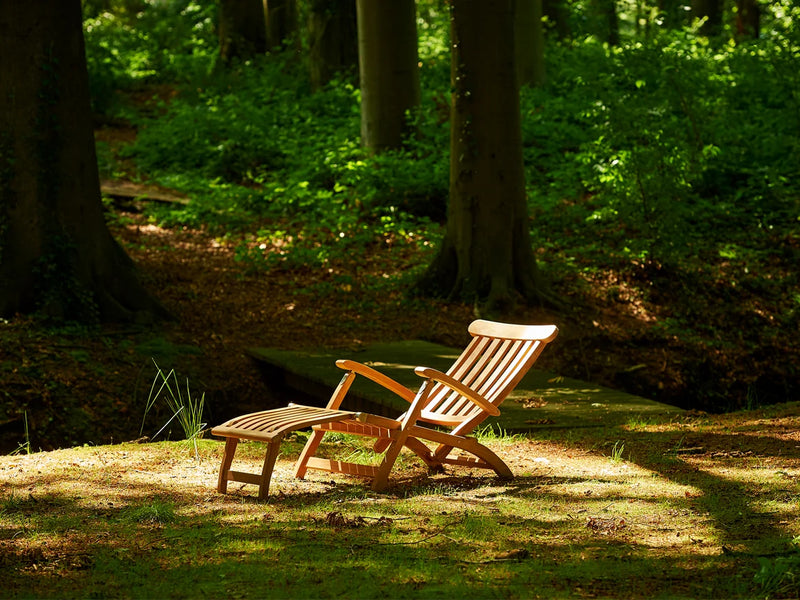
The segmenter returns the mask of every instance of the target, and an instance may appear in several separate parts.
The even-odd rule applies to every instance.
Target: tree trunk
[[[488,313],[505,312],[521,296],[527,300],[541,297],[543,290],[531,247],[523,170],[519,98],[515,72],[513,30],[513,0],[451,0],[451,38],[452,82],[450,188],[446,233],[438,254],[419,283],[421,291],[459,300],[484,302]]]
[[[287,42],[297,46],[299,41],[297,38],[298,28],[298,17],[296,0],[263,0],[265,6],[267,46],[269,49],[276,48],[284,48]]]
[[[542,22],[542,0],[517,0],[514,35],[516,47],[517,75],[519,85],[538,86],[545,84],[544,32]]]
[[[310,0],[308,22],[310,79],[312,89],[317,90],[324,86],[336,75],[344,73],[355,83],[357,81],[358,55],[356,0]]]
[[[663,23],[666,28],[673,29],[678,29],[682,27],[686,24],[686,14],[683,8],[684,4],[682,0],[658,0],[659,11],[663,19]]]
[[[705,18],[705,21],[699,30],[702,35],[712,37],[718,35],[722,32],[722,0],[692,0],[691,3],[692,14],[694,18],[699,19]]]
[[[82,29],[80,0],[3,0],[0,4],[0,192],[0,315],[7,317],[19,313],[39,311],[51,317],[69,320],[118,320],[166,313],[139,284],[132,262],[110,234],[104,220],[91,119],[87,71]]]
[[[552,28],[558,39],[565,40],[569,38],[571,33],[569,22],[569,11],[566,5],[566,0],[543,0],[543,13],[547,18],[549,23],[552,23]]]
[[[593,0],[593,10],[599,31],[599,38],[610,46],[618,46],[620,42],[619,21],[617,9],[616,0]]]
[[[247,59],[266,52],[266,22],[264,8],[264,0],[219,0],[218,34],[220,49],[220,57],[225,64],[234,59]]]
[[[758,0],[737,0],[736,27],[736,36],[737,42],[756,39],[760,38],[760,9]]]
[[[417,48],[416,13],[414,0],[357,0],[357,9],[361,106],[361,136],[363,145],[375,152],[400,146],[407,131],[407,112],[419,106],[420,100],[420,85]]]

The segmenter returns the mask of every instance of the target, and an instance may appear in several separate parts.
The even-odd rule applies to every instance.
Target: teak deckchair
[[[372,478],[372,490],[381,491],[387,486],[390,472],[402,448],[406,447],[415,453],[432,469],[439,469],[446,465],[460,465],[492,469],[502,478],[513,478],[511,470],[495,453],[468,434],[487,417],[501,414],[498,407],[524,376],[549,342],[557,336],[558,328],[552,325],[517,325],[478,320],[470,323],[471,342],[446,373],[427,367],[417,367],[414,372],[424,380],[417,393],[368,366],[351,360],[338,360],[335,364],[346,372],[325,409],[294,405],[237,417],[213,429],[211,434],[227,438],[219,474],[218,490],[225,494],[228,480],[260,485],[259,497],[266,497],[280,442],[286,432],[312,426],[313,431],[296,464],[295,477],[304,478],[308,468]],[[409,402],[409,409],[396,419],[365,413],[343,411],[339,409],[357,375],[368,378]],[[325,433],[333,431],[376,438],[375,451],[385,453],[379,466],[373,466],[318,458],[315,454]],[[268,448],[261,475],[257,475],[229,470],[240,438],[268,442]]]

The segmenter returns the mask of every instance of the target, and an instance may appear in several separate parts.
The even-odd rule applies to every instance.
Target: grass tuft
[[[173,420],[177,420],[183,431],[185,439],[193,443],[195,459],[199,461],[199,456],[197,442],[205,428],[206,424],[203,420],[205,393],[198,398],[192,396],[189,386],[188,378],[183,391],[174,368],[165,374],[154,360],[157,371],[152,383],[143,418],[141,433],[148,413],[159,398],[163,398],[172,415],[160,430],[154,435],[153,440],[162,433]]]
[[[174,522],[176,518],[175,511],[175,505],[171,502],[164,501],[159,499],[155,499],[150,502],[140,506],[128,508],[123,514],[123,519],[128,522],[144,525],[163,525]]]

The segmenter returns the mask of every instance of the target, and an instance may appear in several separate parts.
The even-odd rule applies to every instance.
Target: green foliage
[[[764,226],[796,216],[797,164],[798,91],[796,82],[797,36],[792,27],[795,7],[779,2],[769,11],[770,36],[756,45],[713,46],[690,30],[658,30],[612,50],[590,38],[565,46],[548,46],[548,87],[523,91],[523,135],[532,206],[546,210],[566,199],[578,201],[589,222],[619,222],[631,240],[630,255],[670,261],[689,242],[724,236],[754,219]],[[162,208],[155,218],[164,223],[243,225],[251,214],[301,215],[334,221],[412,214],[442,219],[447,193],[448,14],[443,4],[421,1],[418,8],[423,106],[413,117],[419,134],[401,150],[369,158],[358,147],[358,91],[348,83],[335,81],[319,93],[310,94],[302,66],[285,55],[273,55],[225,70],[215,70],[214,9],[193,2],[176,0],[171,2],[115,2],[111,12],[87,9],[87,44],[93,83],[108,80],[108,89],[126,89],[144,82],[178,83],[177,96],[136,117],[140,135],[128,154],[150,176],[194,194],[192,206],[178,211]],[[631,17],[623,8],[623,22]]]
[[[624,462],[623,453],[625,448],[625,444],[622,440],[617,440],[614,444],[611,451],[610,457],[613,462]]]
[[[162,102],[157,108],[168,111],[168,117],[143,128],[132,151],[141,169],[147,172],[188,173],[200,174],[212,180],[217,178],[236,183],[258,181],[283,164],[284,156],[281,146],[282,115],[270,110],[272,106],[268,103],[263,108],[252,96],[249,103],[233,94],[220,96],[204,94],[199,98],[188,101],[176,99],[169,108]],[[281,106],[292,103],[292,99],[281,95],[282,99],[274,105]]]
[[[444,57],[449,56],[449,10],[446,4],[437,0],[417,0],[416,4],[417,14],[417,28],[419,32],[418,54],[421,62],[425,63],[429,61],[438,62]]]
[[[310,97],[304,88],[292,88],[290,79],[276,85],[285,70],[265,64],[259,73],[250,74],[246,83],[243,74],[232,73],[226,80],[233,92],[219,94],[219,90],[209,90],[195,98],[177,99],[166,108],[171,118],[146,120],[131,154],[143,169],[158,177],[162,183],[189,193],[196,199],[186,207],[163,206],[151,208],[153,217],[163,225],[188,224],[234,229],[250,228],[254,218],[278,219],[275,226],[260,229],[236,247],[236,259],[251,272],[272,268],[291,269],[317,268],[349,253],[389,239],[412,244],[416,233],[429,219],[443,220],[447,193],[447,161],[437,148],[446,145],[446,129],[417,115],[420,133],[405,149],[373,157],[365,156],[356,140],[359,125],[355,92],[349,86],[332,86]]]
[[[759,586],[760,596],[767,599],[778,598],[795,598],[800,597],[800,552],[796,552],[787,556],[783,556],[773,559],[758,557],[759,568],[754,577],[755,583]]]
[[[547,183],[535,185],[534,200],[547,208],[566,195],[592,197],[588,222],[615,222],[625,231],[630,253],[660,262],[680,260],[688,245],[723,243],[744,226],[768,226],[796,219],[798,187],[798,137],[790,133],[799,127],[796,83],[783,75],[789,57],[781,45],[765,43],[758,47],[731,47],[720,52],[687,35],[675,34],[611,51],[588,42],[579,47],[558,50],[550,71],[551,89],[529,91],[523,98],[527,163],[533,167],[528,180]],[[591,73],[582,65],[593,65]]]
[[[151,84],[177,81],[195,81],[206,76],[214,66],[217,54],[215,30],[216,3],[196,2],[188,0],[172,0],[165,2],[154,0],[143,0],[138,7],[132,7],[133,2],[112,2],[111,11],[104,11],[88,2],[84,7],[84,25],[93,109],[101,113],[115,113],[121,110],[117,92],[131,89],[144,83]]]
[[[519,442],[525,437],[521,434],[510,434],[499,426],[490,424],[487,424],[476,429],[473,435],[482,444],[491,443],[506,444],[511,445]]]

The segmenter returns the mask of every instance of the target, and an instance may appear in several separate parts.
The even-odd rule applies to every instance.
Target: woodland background
[[[459,346],[479,305],[459,298],[431,298],[414,294],[414,284],[430,262],[444,233],[448,201],[450,69],[448,5],[436,0],[417,1],[420,108],[407,115],[414,132],[397,148],[376,153],[364,148],[360,135],[360,94],[355,65],[319,80],[312,77],[308,20],[320,3],[298,2],[298,37],[271,51],[226,51],[220,36],[220,4],[182,0],[86,0],[83,21],[98,161],[109,228],[138,266],[144,284],[176,318],[173,322],[118,325],[92,323],[92,314],[10,316],[0,324],[0,425],[8,451],[26,438],[34,448],[128,439],[157,428],[159,417],[140,427],[155,366],[176,370],[207,399],[208,420],[218,422],[226,412],[278,402],[242,350],[251,345],[293,348],[336,347],[346,354],[371,341],[422,338]],[[800,243],[800,9],[786,1],[668,6],[645,2],[565,2],[544,6],[544,73],[520,90],[521,124],[531,245],[558,304],[511,307],[506,319],[557,323],[563,333],[541,364],[555,371],[694,410],[721,412],[795,400],[800,384],[800,293],[797,270]]]

